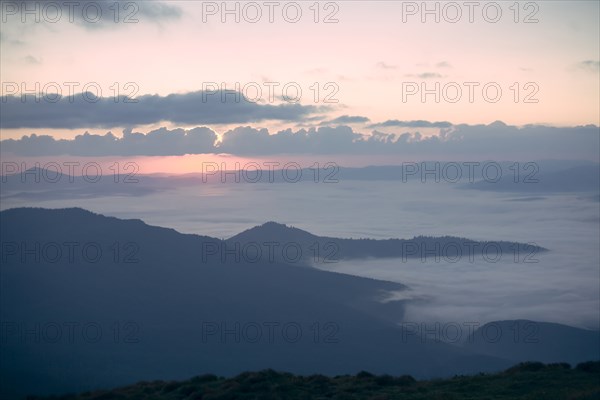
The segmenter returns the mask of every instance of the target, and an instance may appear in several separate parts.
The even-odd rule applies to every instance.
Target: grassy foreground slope
[[[386,375],[375,376],[364,371],[354,376],[349,375],[330,377],[320,375],[300,376],[268,370],[244,373],[229,379],[208,375],[199,376],[183,382],[168,382],[162,381],[144,382],[108,391],[100,391],[57,397],[31,397],[27,399],[95,400],[109,399],[188,400],[263,399],[267,400],[310,399],[370,399],[374,400],[401,399],[445,400],[464,399],[538,399],[585,400],[600,399],[600,362],[581,363],[572,369],[569,364],[544,364],[536,362],[520,364],[500,373],[469,376],[459,376],[449,379],[418,381],[409,376],[394,377]]]

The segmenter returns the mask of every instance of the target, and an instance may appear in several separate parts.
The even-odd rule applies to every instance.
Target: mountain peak
[[[292,229],[291,225],[289,228],[286,224],[279,223],[274,221],[268,221],[263,224],[256,227],[254,228],[266,228],[270,229],[273,228],[288,229]]]
[[[229,241],[264,241],[268,240],[283,241],[302,241],[314,239],[316,237],[308,232],[291,226],[273,221],[269,221],[244,231],[230,238]]]
[[[488,125],[491,127],[501,128],[506,127],[507,127],[507,124],[502,121],[498,120],[495,121]]]

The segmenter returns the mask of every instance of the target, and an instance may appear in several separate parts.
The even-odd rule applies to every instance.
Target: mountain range
[[[1,356],[0,398],[12,399],[28,394],[45,395],[113,387],[151,379],[185,379],[205,372],[230,376],[246,371],[269,368],[300,374],[349,374],[364,370],[379,374],[409,374],[421,379],[499,370],[544,353],[544,346],[553,348],[545,362],[598,360],[598,333],[565,326],[543,325],[535,339],[539,350],[524,353],[507,338],[500,349],[486,339],[484,345],[466,335],[458,341],[432,340],[418,331],[408,332],[403,324],[406,300],[386,301],[391,293],[411,289],[404,285],[308,268],[309,263],[286,262],[286,257],[258,261],[249,253],[239,258],[216,256],[225,245],[227,251],[255,242],[304,243],[330,241],[301,230],[270,222],[224,241],[207,236],[182,234],[172,229],[150,226],[139,220],[124,220],[97,214],[78,208],[64,209],[19,208],[0,211],[0,231],[2,239],[0,272]],[[396,257],[393,249],[401,242],[390,240],[332,239],[339,244],[341,258],[376,256],[378,249]]]

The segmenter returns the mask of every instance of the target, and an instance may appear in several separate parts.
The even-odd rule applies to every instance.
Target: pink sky
[[[10,82],[25,83],[28,88],[56,81],[66,90],[62,82],[97,83],[105,97],[113,95],[115,82],[123,95],[126,82],[134,82],[138,95],[182,93],[199,90],[209,82],[224,83],[231,89],[237,84],[276,82],[282,86],[293,81],[303,89],[300,104],[315,104],[313,85],[317,82],[320,89],[317,105],[329,105],[331,118],[342,115],[366,116],[374,123],[390,119],[442,121],[475,124],[499,120],[516,125],[539,123],[561,126],[599,124],[599,60],[598,2],[534,2],[539,9],[526,9],[522,2],[517,24],[509,2],[501,2],[502,18],[496,23],[486,22],[481,11],[474,11],[474,23],[468,22],[468,9],[462,8],[462,19],[455,23],[446,21],[442,12],[439,24],[430,15],[424,24],[420,14],[406,15],[406,2],[344,1],[325,10],[322,2],[319,19],[332,12],[338,23],[313,23],[314,13],[309,3],[302,3],[303,16],[298,23],[288,23],[275,11],[273,24],[267,21],[267,13],[258,23],[234,22],[232,16],[223,24],[219,14],[203,17],[203,2],[168,2],[181,10],[180,18],[151,21],[139,14],[140,23],[131,24],[107,23],[101,27],[89,28],[62,20],[57,23],[22,23],[10,14],[3,25],[1,70],[3,86]],[[458,84],[464,96],[456,104],[443,99],[438,103],[431,94],[423,102],[419,93],[403,98],[402,94],[412,82],[430,89],[440,85],[440,90],[449,89],[452,97]],[[70,138],[83,130],[3,129],[2,140],[35,132]],[[492,103],[484,98],[481,88],[489,82],[501,88],[502,94],[498,102]],[[254,124],[274,130],[299,125],[293,122],[282,124],[272,120]],[[324,96],[334,91],[322,89],[328,81],[339,89],[332,98],[338,103],[324,103]],[[477,82],[473,102],[468,101],[468,88],[463,82]],[[521,21],[531,13],[538,23],[525,23]],[[167,122],[139,128],[146,131],[161,125],[174,126]],[[523,102],[528,93],[537,103]],[[519,102],[513,99],[519,87]],[[119,135],[121,126],[111,130]]]

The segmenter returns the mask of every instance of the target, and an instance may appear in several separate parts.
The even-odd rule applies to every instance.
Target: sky
[[[72,139],[86,132],[123,138],[124,130],[145,133],[162,129],[209,127],[221,142],[225,133],[244,125],[273,134],[290,128],[291,132],[348,125],[360,137],[383,133],[398,138],[402,133],[419,134],[414,140],[439,135],[457,125],[489,126],[500,120],[510,127],[537,125],[569,130],[579,126],[600,125],[599,1],[479,2],[398,2],[392,1],[280,2],[204,2],[200,1],[110,2],[81,1],[73,10],[64,2],[3,2],[1,27],[2,141],[36,133],[58,139]],[[278,152],[295,152],[293,146]],[[35,98],[37,90],[46,94]]]
[[[0,210],[18,207],[79,208],[127,220],[133,235],[122,250],[157,241],[139,239],[141,223],[225,239],[271,220],[327,237],[387,239],[429,236],[428,243],[451,236],[492,243],[499,240],[539,245],[549,250],[531,263],[506,253],[501,262],[457,260],[387,259],[321,263],[317,268],[405,285],[400,293],[379,293],[381,301],[407,300],[398,322],[485,322],[524,318],[598,330],[600,245],[600,1],[369,1],[365,0],[231,1],[67,0],[45,1],[0,1]],[[384,307],[371,316],[363,292],[349,303],[336,299],[352,323],[352,309],[369,318],[388,318],[395,307]],[[255,294],[262,287],[225,274],[218,292]],[[55,297],[72,318],[86,313],[85,303],[62,296]],[[294,284],[276,293],[291,293],[292,316],[304,308]],[[171,267],[162,282],[181,301],[180,287]],[[239,318],[261,317],[252,308],[267,303],[249,298]],[[143,300],[139,288],[114,292],[123,299]],[[122,284],[121,268],[114,278],[102,272],[102,282]],[[110,372],[130,369],[126,364],[112,366],[91,361]],[[86,226],[84,240],[105,227]],[[59,236],[71,232],[72,223],[58,225]],[[56,383],[39,371],[29,370],[36,379]],[[185,315],[220,316],[192,309]],[[403,167],[350,169],[377,165]],[[25,363],[35,354],[28,345]],[[52,316],[52,309],[45,306],[41,315]],[[192,289],[198,283],[182,275]],[[50,372],[63,372],[59,361]],[[16,228],[17,237],[29,231]]]

